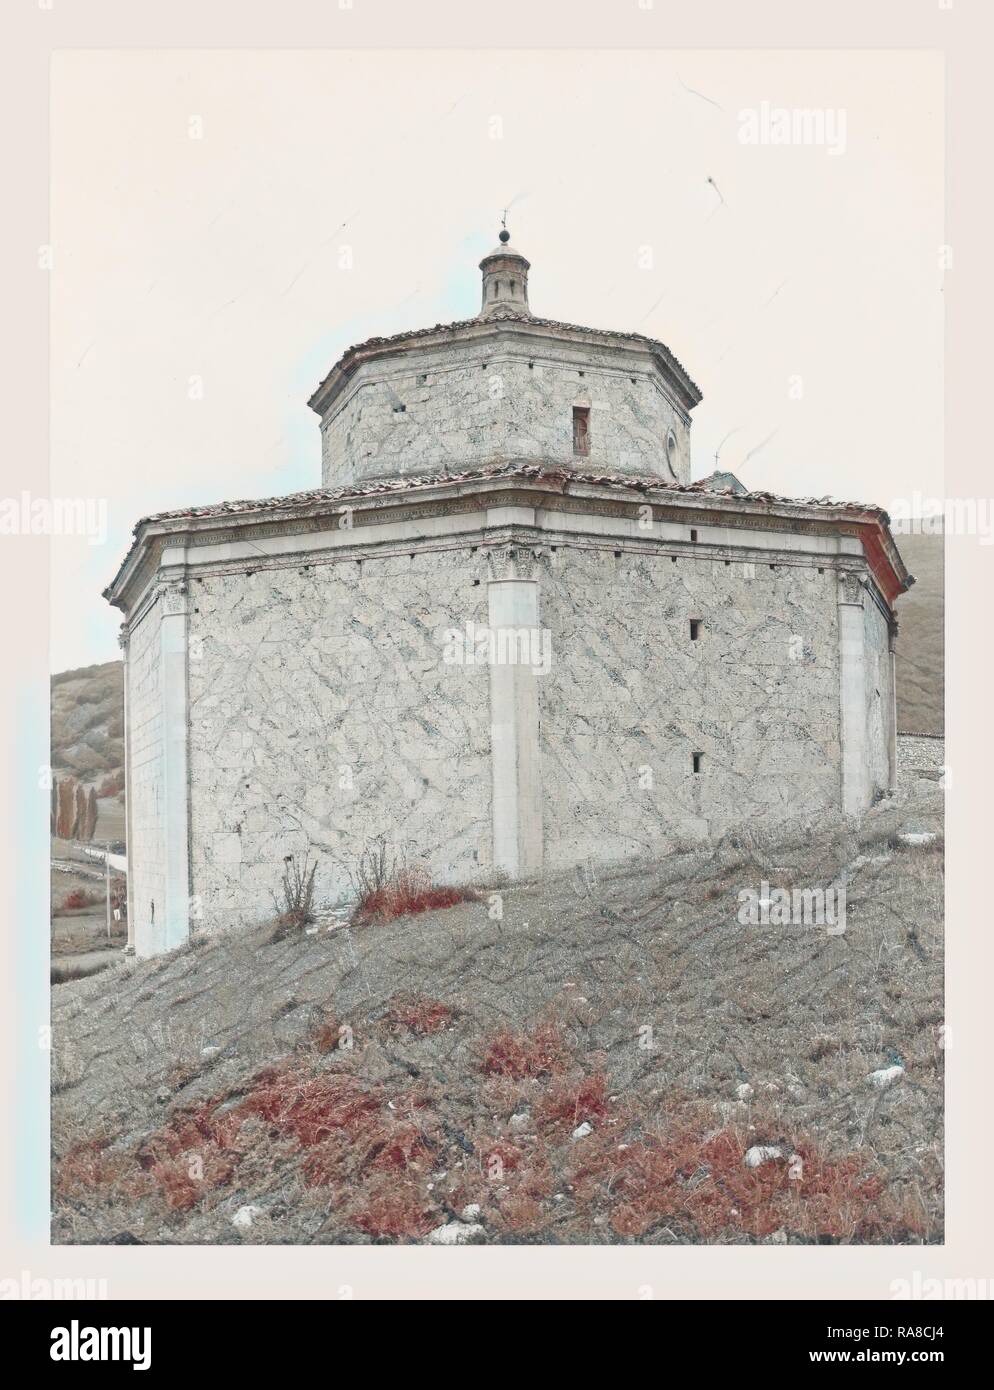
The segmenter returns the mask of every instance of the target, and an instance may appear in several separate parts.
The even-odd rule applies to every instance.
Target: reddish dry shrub
[[[55,1185],[57,1191],[66,1196],[74,1195],[114,1183],[121,1175],[127,1160],[123,1154],[107,1152],[113,1140],[108,1136],[97,1136],[92,1138],[79,1141],[71,1145],[58,1163]]]
[[[444,909],[476,898],[475,892],[466,888],[434,885],[426,870],[420,867],[406,867],[397,871],[388,882],[365,893],[360,900],[356,915],[359,922],[385,921],[434,910]]]
[[[163,1157],[173,1158],[192,1150],[201,1151],[211,1146],[223,1151],[231,1146],[240,1128],[241,1118],[235,1110],[220,1111],[221,1098],[212,1098],[187,1109],[181,1110],[171,1117],[166,1124],[147,1138],[136,1154],[141,1167],[150,1168]]]
[[[225,1106],[221,1095],[180,1111],[129,1152],[107,1153],[113,1139],[101,1135],[72,1146],[59,1166],[56,1188],[64,1196],[106,1188],[112,1196],[135,1199],[159,1191],[170,1211],[188,1212],[198,1201],[231,1182],[242,1159],[256,1145],[280,1139],[296,1143],[306,1184],[328,1188],[331,1207],[342,1208],[352,1224],[378,1237],[415,1239],[431,1227],[429,1199],[416,1195],[415,1182],[422,1183],[435,1143],[416,1114],[431,1122],[428,1096],[415,1090],[395,1096],[390,1110],[380,1089],[367,1089],[354,1076],[333,1072],[310,1074],[289,1065],[265,1068],[251,1079],[245,1097],[235,1106]]]
[[[362,1166],[378,1170],[404,1169],[415,1164],[429,1152],[424,1133],[413,1124],[401,1122],[384,1128],[374,1137],[364,1157]]]
[[[332,1019],[325,1019],[316,1029],[313,1035],[313,1041],[317,1051],[322,1054],[334,1051],[339,1048],[341,1037],[339,1025]]]
[[[431,1035],[449,1028],[455,1016],[453,1010],[439,1001],[433,1000],[414,994],[395,996],[391,1002],[385,1018],[388,1026],[392,1031],[406,1030],[421,1036]]]
[[[170,1209],[183,1212],[188,1211],[209,1192],[228,1184],[233,1177],[235,1165],[232,1159],[224,1156],[215,1148],[208,1147],[201,1151],[191,1151],[184,1155],[157,1163],[151,1168],[151,1176],[158,1184]]]
[[[149,1135],[132,1155],[139,1169],[157,1184],[169,1209],[186,1212],[211,1191],[231,1182],[239,1155],[234,1150],[243,1119],[235,1110],[221,1111],[221,1097],[215,1097],[178,1112],[158,1130]]]
[[[361,1127],[366,1117],[382,1108],[382,1099],[351,1077],[336,1073],[306,1076],[292,1069],[275,1067],[259,1072],[248,1095],[239,1109],[241,1113],[256,1115],[284,1134],[291,1134],[302,1147],[310,1147],[321,1142],[339,1129],[354,1131]]]
[[[481,1068],[486,1074],[520,1079],[555,1075],[565,1071],[571,1058],[557,1026],[551,1022],[539,1025],[531,1034],[515,1034],[509,1029],[502,1030],[491,1039],[484,1052]]]
[[[781,1229],[807,1240],[888,1240],[908,1230],[908,1214],[887,1199],[882,1178],[864,1156],[852,1155],[837,1161],[824,1160],[809,1142],[796,1146],[801,1168],[787,1160],[768,1162],[753,1170],[745,1167],[743,1160],[749,1141],[732,1128],[707,1136],[689,1120],[672,1123],[666,1132],[623,1146],[604,1136],[586,1142],[570,1175],[577,1203],[610,1202],[612,1225],[619,1235],[635,1239],[662,1221],[674,1224],[690,1240],[713,1241],[739,1231],[760,1239]]]
[[[501,1138],[488,1145],[483,1145],[480,1150],[483,1157],[484,1168],[491,1180],[502,1178],[504,1174],[514,1172],[522,1162],[524,1150]]]
[[[76,889],[69,892],[63,900],[61,907],[63,911],[70,911],[82,909],[95,904],[98,900],[96,896],[87,890]]]
[[[500,1215],[506,1228],[518,1234],[536,1234],[546,1223],[546,1216],[540,1203],[526,1193],[514,1193],[500,1203]]]
[[[411,1183],[398,1184],[394,1181],[386,1180],[370,1187],[363,1196],[354,1215],[354,1220],[357,1227],[373,1237],[403,1240],[417,1240],[422,1238],[439,1222],[439,1214]]]
[[[539,1123],[544,1126],[573,1129],[583,1122],[603,1118],[608,1111],[607,1088],[607,1079],[603,1072],[582,1076],[579,1080],[564,1078],[553,1083],[537,1105],[536,1114]]]

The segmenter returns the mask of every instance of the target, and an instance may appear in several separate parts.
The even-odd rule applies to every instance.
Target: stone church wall
[[[449,883],[477,878],[490,846],[491,779],[488,669],[443,662],[445,630],[486,620],[486,585],[473,586],[480,569],[466,551],[396,556],[210,577],[191,581],[189,598],[191,657],[189,670],[192,889],[211,929],[269,919],[287,854],[318,856],[317,900],[331,904],[348,892],[356,853],[379,836],[423,859]]]
[[[552,869],[579,862],[646,854],[732,826],[809,820],[840,814],[840,775],[837,580],[834,570],[683,558],[615,556],[610,551],[571,550],[551,554],[542,583],[541,620],[553,633],[553,669],[541,682],[545,863]],[[690,619],[700,624],[696,641],[690,638]],[[699,773],[692,771],[694,753],[702,755]]]
[[[516,345],[513,351],[484,352],[468,361],[465,346],[457,353],[408,351],[402,359],[360,366],[345,398],[322,422],[322,477],[327,488],[384,476],[411,476],[448,467],[460,470],[515,458],[608,472],[627,472],[690,480],[689,427],[646,370],[622,367],[588,350],[577,365],[542,355],[536,346]],[[587,406],[590,411],[589,455],[578,456],[573,453],[573,406]],[[666,447],[672,431],[671,453]]]
[[[480,880],[490,866],[492,784],[489,668],[445,661],[446,633],[488,623],[487,567],[482,554],[460,549],[198,578],[189,585],[190,839],[192,888],[210,928],[261,921],[271,914],[286,855],[318,855],[318,900],[329,904],[349,895],[354,856],[381,834],[449,882]],[[545,869],[648,854],[734,826],[810,822],[840,814],[838,577],[831,567],[753,564],[570,547],[544,551],[537,563],[540,625],[551,637],[551,669],[538,677]],[[867,599],[868,634],[879,653],[880,675],[868,666],[869,721],[886,717],[887,625],[876,625]],[[867,725],[876,778],[888,779],[884,730]]]

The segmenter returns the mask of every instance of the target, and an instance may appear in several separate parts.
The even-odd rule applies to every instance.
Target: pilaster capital
[[[521,579],[530,580],[535,577],[536,559],[532,548],[515,545],[494,547],[487,552],[488,578],[493,581]]]
[[[840,575],[839,603],[862,607],[864,582],[859,573],[855,571],[842,571]]]
[[[175,580],[161,582],[157,589],[162,601],[163,616],[184,616],[187,612],[187,587],[186,582]]]

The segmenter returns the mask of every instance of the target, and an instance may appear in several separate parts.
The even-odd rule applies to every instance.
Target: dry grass
[[[350,874],[357,903],[353,919],[358,924],[388,921],[447,908],[477,898],[473,889],[434,885],[425,866],[408,864],[398,856],[391,853],[382,837],[364,850]]]
[[[432,1000],[416,994],[399,994],[391,1000],[385,1017],[387,1025],[392,1032],[405,1031],[420,1036],[429,1036],[452,1027],[455,1016],[453,1009],[437,1000]]]
[[[112,989],[87,980],[55,993],[53,1048],[54,1238],[89,1243],[128,1231],[154,1241],[416,1242],[475,1203],[489,1242],[917,1242],[941,1240],[943,1016],[941,956],[942,854],[933,846],[890,849],[905,812],[881,807],[860,830],[767,845],[744,837],[605,875],[586,897],[559,883],[506,890],[500,931],[477,904],[379,926],[268,942],[264,930],[116,970]],[[822,882],[848,864],[848,931],[839,938],[808,928],[741,926],[736,895],[743,884]],[[884,1093],[867,1086],[867,1076],[897,1050],[907,1078]],[[749,1170],[742,1157],[755,1144],[781,1144],[786,1158]],[[232,1213],[248,1201],[264,1209],[250,1232],[231,1227]]]
[[[488,1041],[484,1047],[481,1068],[488,1075],[518,1078],[554,1075],[565,1070],[569,1061],[568,1051],[558,1026],[553,1022],[543,1022],[530,1032],[517,1034],[508,1029],[503,1029]]]

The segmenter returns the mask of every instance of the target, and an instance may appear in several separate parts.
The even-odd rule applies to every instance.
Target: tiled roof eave
[[[504,482],[523,482],[563,492],[600,488],[649,494],[657,501],[688,502],[703,500],[719,503],[718,511],[771,509],[794,515],[821,513],[827,520],[847,517],[874,525],[886,533],[889,519],[883,508],[828,498],[791,498],[763,491],[737,493],[730,488],[714,489],[704,486],[704,481],[682,484],[647,475],[582,472],[523,462],[519,462],[451,473],[435,473],[405,478],[389,478],[335,489],[319,488],[275,497],[224,502],[157,513],[141,519],[134,528],[131,547],[104,596],[113,600],[132,560],[153,528],[169,534],[201,523],[239,521],[247,525],[268,517],[290,520],[296,515],[318,514],[351,500],[397,499],[445,488]]]
[[[348,376],[365,356],[402,347],[408,343],[414,344],[431,337],[456,337],[470,329],[502,327],[509,323],[562,333],[586,335],[590,338],[634,345],[660,356],[675,375],[693,402],[699,402],[703,393],[674,353],[661,341],[634,332],[600,329],[527,315],[511,319],[491,319],[475,318],[408,331],[393,335],[370,338],[347,349],[315,389],[308,402],[312,409],[319,410],[318,403],[326,393],[326,389],[337,376]]]

